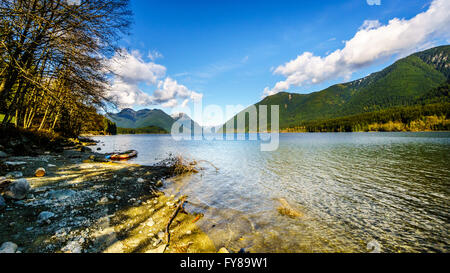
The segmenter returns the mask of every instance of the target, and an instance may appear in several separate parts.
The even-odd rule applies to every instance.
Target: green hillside
[[[446,45],[420,52],[399,60],[390,66],[379,72],[374,73],[364,78],[347,83],[334,85],[321,91],[308,94],[293,94],[284,92],[265,98],[255,105],[280,105],[280,128],[294,127],[306,122],[337,118],[383,110],[392,107],[414,105],[420,97],[445,83],[449,77],[450,64],[449,60],[450,46]]]
[[[117,125],[121,132],[133,132],[133,130],[126,130],[129,129],[144,129],[142,130],[134,130],[134,132],[148,132],[165,133],[170,132],[174,123],[179,120],[183,126],[191,127],[192,126],[200,126],[191,119],[188,115],[181,113],[172,117],[161,110],[157,109],[151,110],[147,109],[136,111],[132,109],[127,108],[116,114],[112,113],[109,113],[105,116]],[[153,127],[165,130],[160,132],[161,131],[151,129]]]

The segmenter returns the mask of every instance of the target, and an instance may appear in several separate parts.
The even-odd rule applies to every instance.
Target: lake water
[[[382,252],[450,252],[449,226],[450,170],[450,133],[326,133],[320,134],[281,134],[279,150],[272,152],[261,152],[259,141],[175,141],[169,136],[148,135],[96,137],[103,152],[121,151],[133,149],[139,150],[139,157],[129,162],[149,165],[166,158],[170,154],[181,155],[185,158],[198,161],[204,170],[198,174],[166,181],[164,191],[170,194],[185,194],[189,196],[188,212],[204,213],[205,217],[197,223],[210,236],[218,248],[223,247],[234,250],[242,248],[252,252],[368,252],[368,244],[378,246]],[[284,199],[304,214],[302,218],[292,219],[279,213],[280,199]],[[206,160],[218,167],[218,171],[208,163],[200,160]]]

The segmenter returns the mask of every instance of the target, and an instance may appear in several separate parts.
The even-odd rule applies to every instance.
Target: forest
[[[109,71],[105,61],[117,51],[117,42],[121,36],[127,34],[130,24],[131,12],[129,8],[129,1],[114,0],[71,1],[63,0],[9,0],[0,2],[0,83],[0,120],[2,129],[12,126],[21,129],[54,132],[64,136],[77,136],[84,130],[92,130],[94,125],[96,131],[103,131],[114,130],[109,122],[98,116],[97,111],[112,103],[107,95],[107,88]]]

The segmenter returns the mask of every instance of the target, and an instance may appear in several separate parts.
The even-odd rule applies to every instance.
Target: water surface
[[[272,152],[261,152],[259,141],[173,141],[170,136],[146,135],[96,137],[103,152],[122,151],[133,148],[139,151],[139,157],[130,162],[149,165],[165,158],[170,154],[181,155],[186,158],[199,161],[204,171],[191,176],[166,181],[165,191],[171,194],[185,194],[189,196],[189,211],[206,215],[198,224],[211,237],[218,248],[225,246],[233,250],[244,248],[252,252],[367,252],[367,245],[375,240],[384,252],[446,252],[450,251],[449,222],[450,172],[450,133],[326,133],[320,134],[281,134],[279,150]],[[294,219],[279,214],[280,198],[284,199],[303,213],[305,217]],[[207,162],[219,167],[218,171]]]

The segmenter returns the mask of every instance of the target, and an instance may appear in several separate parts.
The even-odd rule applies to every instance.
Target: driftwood
[[[197,162],[202,162],[210,164],[210,165],[216,169],[216,171],[219,171],[219,168],[214,165],[214,164],[209,161],[205,160],[201,160]]]
[[[179,202],[179,204],[171,217],[166,227],[166,246],[163,252],[166,250],[170,243],[170,225],[171,225],[173,221],[181,210],[185,210],[183,208],[184,204],[186,201],[186,197],[182,197]]]

